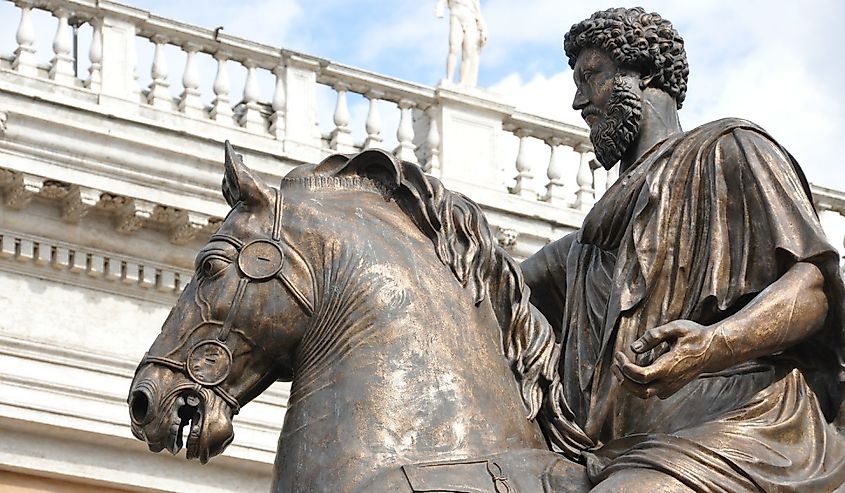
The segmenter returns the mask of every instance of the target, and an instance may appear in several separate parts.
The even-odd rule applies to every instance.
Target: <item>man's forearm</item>
[[[735,314],[715,324],[712,342],[709,370],[718,371],[747,360],[776,354],[807,338],[823,326],[828,312],[828,301],[824,291],[824,277],[815,265],[804,262],[796,264],[779,279],[761,292],[742,309]]]

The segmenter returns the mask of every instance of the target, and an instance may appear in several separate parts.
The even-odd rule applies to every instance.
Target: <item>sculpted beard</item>
[[[629,78],[618,75],[614,78],[614,86],[608,101],[606,114],[597,121],[595,125],[591,128],[590,139],[593,144],[597,160],[604,168],[609,169],[617,163],[638,134],[641,117],[642,101],[639,95],[633,91],[633,84]]]

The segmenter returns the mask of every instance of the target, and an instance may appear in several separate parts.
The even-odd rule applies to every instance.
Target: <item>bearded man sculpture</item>
[[[601,11],[572,27],[563,43],[578,88],[572,105],[587,121],[598,161],[608,169],[619,161],[621,176],[587,215],[581,229],[543,248],[521,265],[534,303],[549,319],[562,345],[558,381],[553,382],[546,397],[545,431],[553,447],[585,465],[594,491],[631,492],[840,492],[845,482],[845,446],[842,399],[845,373],[843,286],[837,251],[827,242],[816,215],[806,179],[793,157],[760,127],[741,119],[724,119],[682,132],[677,111],[685,100],[688,70],[683,41],[669,21],[636,8]],[[573,432],[571,418],[593,443],[585,446],[582,434]]]

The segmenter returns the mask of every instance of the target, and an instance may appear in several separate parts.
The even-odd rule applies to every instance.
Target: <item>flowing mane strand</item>
[[[479,206],[461,194],[447,190],[438,179],[425,175],[419,166],[404,162],[400,163],[388,154],[377,150],[368,150],[354,156],[340,155],[330,156],[318,165],[304,165],[294,169],[284,180],[281,186],[299,184],[305,186],[361,189],[365,188],[385,194],[385,198],[392,198],[432,242],[439,260],[450,268],[456,279],[469,290],[477,305],[489,299],[502,332],[504,352],[520,384],[523,399],[529,410],[529,419],[535,418],[540,411],[547,389],[555,379],[560,347],[548,322],[529,302],[530,293],[517,264],[498,244]]]

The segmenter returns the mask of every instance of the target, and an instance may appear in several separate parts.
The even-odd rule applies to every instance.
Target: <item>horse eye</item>
[[[228,264],[227,262],[219,258],[215,257],[208,257],[202,262],[201,267],[201,273],[206,276],[212,276],[218,273],[224,269]]]

